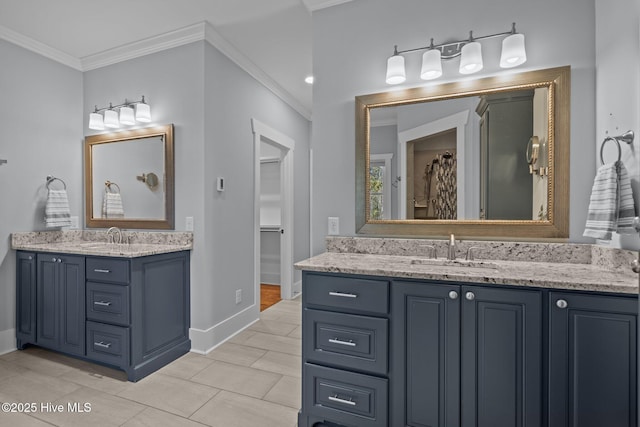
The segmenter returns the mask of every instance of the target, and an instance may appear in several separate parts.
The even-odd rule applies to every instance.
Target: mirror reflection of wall
[[[119,187],[124,217],[139,219],[163,219],[165,212],[165,196],[164,191],[149,191],[149,187],[136,177],[156,170],[158,178],[157,188],[164,188],[162,173],[165,163],[163,138],[159,137],[145,138],[105,144],[97,144],[92,147],[93,169],[93,218],[103,218],[103,206],[105,194],[105,182],[115,183]]]

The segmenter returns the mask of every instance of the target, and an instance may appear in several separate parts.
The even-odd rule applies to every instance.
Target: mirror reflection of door
[[[456,151],[457,136],[455,127],[453,128],[412,141],[407,146],[409,152],[413,153],[407,156],[408,170],[412,169],[410,185],[412,196],[411,209],[407,209],[408,215],[411,211],[414,219],[457,219],[457,174]]]

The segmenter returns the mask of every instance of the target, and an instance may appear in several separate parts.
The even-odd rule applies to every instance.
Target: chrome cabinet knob
[[[632,270],[632,271],[636,273],[640,273],[640,265],[638,260],[636,259],[635,259],[631,262]]]
[[[450,299],[454,300],[458,298],[458,293],[455,291],[450,291],[448,295]]]
[[[53,257],[52,260],[52,262],[56,262],[57,261],[55,257]]]
[[[61,263],[62,261],[59,257],[57,260],[58,263]]]
[[[474,300],[475,298],[475,294],[472,292],[468,292],[465,294],[465,298],[470,301]]]
[[[567,301],[563,299],[560,299],[556,301],[556,306],[559,308],[564,309],[568,307],[568,305]]]

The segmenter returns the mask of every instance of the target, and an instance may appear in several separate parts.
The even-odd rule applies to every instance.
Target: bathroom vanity
[[[121,245],[97,241],[75,240],[65,235],[65,241],[22,241],[14,235],[13,246],[17,250],[16,325],[17,348],[21,349],[31,344],[121,369],[125,371],[130,382],[139,380],[189,351],[191,346],[189,336],[190,316],[189,275],[190,243],[148,244],[137,243]]]
[[[634,254],[623,251],[610,252],[590,245],[526,244],[464,242],[479,254],[493,257],[474,261],[434,259],[422,241],[380,239],[336,238],[328,240],[329,252],[296,264],[303,272],[303,394],[298,426],[552,426],[637,426],[637,277],[622,265]],[[446,253],[435,240],[426,246],[436,246],[436,253]],[[604,267],[620,263],[614,271]]]

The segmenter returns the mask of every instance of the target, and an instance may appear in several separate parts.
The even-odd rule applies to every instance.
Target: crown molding
[[[348,2],[353,0],[303,0],[303,2],[307,8],[310,12],[334,6]]]
[[[81,59],[83,71],[88,71],[139,57],[202,40],[204,39],[205,31],[205,23],[202,22],[179,29],[111,49],[95,54],[86,56]]]
[[[218,33],[211,24],[205,22],[205,40],[226,56],[233,62],[294,109],[306,119],[311,121],[311,112],[301,103],[263,71],[247,57],[243,54]]]
[[[33,52],[79,71],[83,71],[81,61],[77,58],[59,50],[10,29],[4,26],[0,25],[0,38]]]
[[[0,38],[80,71],[89,71],[146,55],[198,41],[204,40],[220,51],[233,62],[309,121],[311,121],[311,111],[290,94],[247,57],[225,39],[212,25],[205,21],[176,30],[111,49],[81,58],[77,58],[0,25]]]

